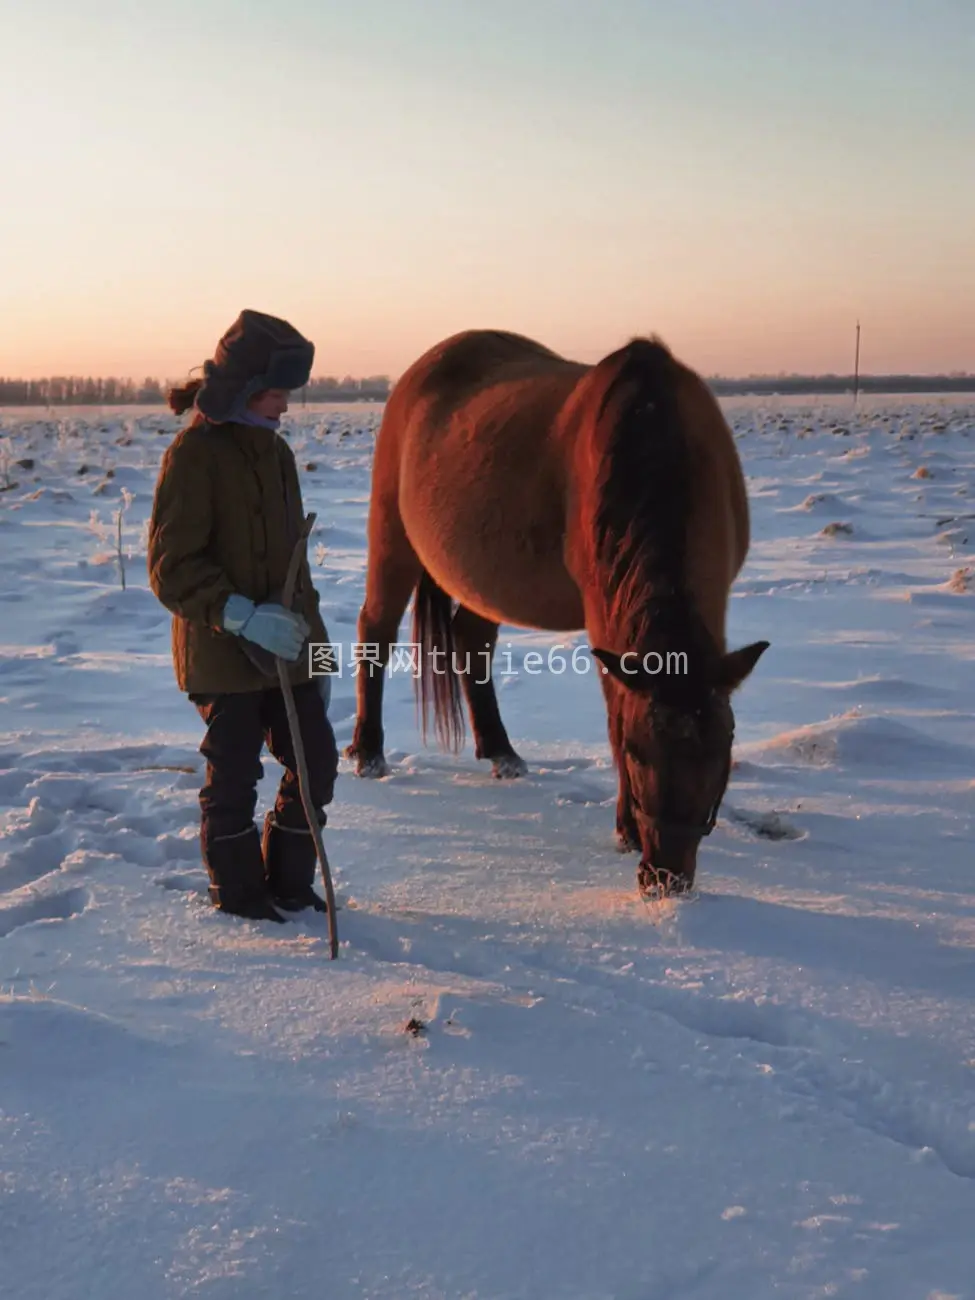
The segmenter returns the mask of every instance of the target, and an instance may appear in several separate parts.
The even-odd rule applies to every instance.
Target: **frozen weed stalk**
[[[16,486],[11,477],[10,469],[11,463],[11,456],[8,447],[4,446],[0,448],[0,492],[6,491],[10,490]]]
[[[110,526],[102,521],[98,510],[92,509],[89,516],[88,529],[100,544],[107,544],[111,536]],[[106,563],[111,557],[110,553],[100,550],[92,556],[92,563],[98,565]]]
[[[121,493],[121,503],[114,513],[114,519],[116,527],[115,539],[116,543],[116,556],[118,565],[121,587],[124,592],[126,588],[125,567],[125,560],[126,556],[123,547],[123,522],[125,513],[134,498],[134,494],[122,486]]]

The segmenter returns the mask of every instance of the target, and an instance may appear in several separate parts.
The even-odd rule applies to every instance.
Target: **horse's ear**
[[[716,689],[730,694],[735,691],[750,674],[761,656],[770,646],[769,641],[759,641],[726,654],[719,663],[714,684]]]
[[[613,652],[599,648],[593,648],[592,654],[603,666],[603,674],[607,673],[615,679],[618,683],[631,690],[646,690],[652,680],[641,667],[627,668],[623,666],[621,657]]]

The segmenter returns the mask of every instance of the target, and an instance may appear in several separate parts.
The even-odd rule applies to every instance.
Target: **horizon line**
[[[75,382],[103,384],[109,381],[134,386],[156,385],[161,388],[182,387],[188,382],[185,378],[176,379],[147,375],[139,377],[135,375],[53,372],[47,375],[35,377],[0,374],[0,384],[38,385],[62,382]],[[784,380],[816,381],[821,380],[855,380],[856,371],[780,371],[756,371],[745,374],[700,373],[700,377],[707,382],[740,382]],[[894,379],[943,380],[975,379],[975,371],[955,369],[951,370],[911,370],[859,372],[859,379]],[[374,372],[370,374],[337,376],[326,374],[312,376],[306,385],[289,391],[300,393],[304,388],[329,384],[344,386],[370,384],[395,384],[401,376],[385,372]]]

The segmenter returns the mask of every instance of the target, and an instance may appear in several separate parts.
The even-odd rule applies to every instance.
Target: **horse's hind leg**
[[[495,777],[508,778],[524,775],[528,767],[512,746],[501,718],[492,673],[493,657],[498,635],[498,625],[474,613],[464,606],[460,606],[452,618],[452,630],[455,647],[454,670],[459,672],[474,735],[476,758],[491,760]]]
[[[380,777],[388,774],[389,768],[384,756],[383,693],[385,670],[411,595],[421,574],[421,565],[407,538],[396,509],[386,509],[371,521],[365,599],[360,611],[357,627],[360,659],[356,680],[357,714],[352,741],[345,751],[345,755],[356,760],[357,776]]]

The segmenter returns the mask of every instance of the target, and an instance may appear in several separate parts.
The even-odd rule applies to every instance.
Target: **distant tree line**
[[[164,402],[164,388],[158,381],[147,378],[141,384],[129,379],[81,377],[55,377],[29,380],[0,378],[0,405],[78,405],[155,404]]]
[[[854,378],[853,374],[809,376],[797,375],[758,376],[732,379],[717,376],[707,379],[710,387],[717,396],[825,395],[854,392]],[[861,393],[894,394],[975,392],[975,375],[956,372],[948,375],[859,375],[858,387]]]
[[[71,376],[25,380],[0,377],[0,406],[60,406],[161,405],[165,403],[166,394],[176,381],[159,381],[150,377],[140,383],[131,379],[82,377]],[[383,401],[388,397],[392,381],[386,376],[372,376],[364,378],[345,377],[341,379],[330,377],[313,378],[307,386],[294,394],[295,402],[359,401]]]
[[[294,395],[300,400],[314,401],[385,400],[388,396],[393,383],[388,376],[378,375],[358,379],[348,376],[340,380],[332,377],[313,378],[306,387]]]
[[[0,378],[0,406],[64,406],[163,405],[172,382],[146,378],[140,383],[130,379],[82,377],[57,377],[28,380]],[[822,395],[853,392],[853,375],[778,375],[741,378],[709,377],[708,383],[715,395]],[[292,403],[317,402],[385,401],[393,385],[388,375],[359,378],[314,377],[305,388],[295,392]],[[945,375],[860,375],[860,392],[882,394],[975,392],[975,374],[953,372]]]

